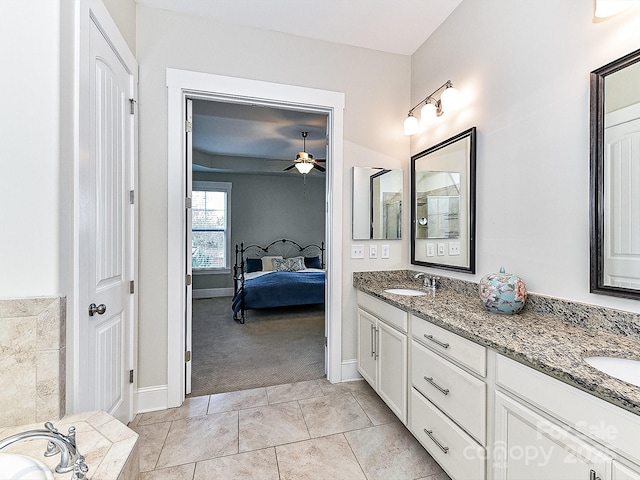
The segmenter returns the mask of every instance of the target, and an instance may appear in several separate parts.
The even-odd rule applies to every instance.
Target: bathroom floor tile
[[[325,395],[319,385],[317,380],[308,381],[300,382],[267,387],[267,392],[269,404],[273,404],[321,396]]]
[[[129,427],[140,435],[138,440],[140,460],[140,472],[152,471],[156,465],[171,425],[171,422],[164,422],[147,425],[137,426],[131,426]]]
[[[373,424],[374,425],[380,425],[399,421],[398,417],[397,417],[377,394],[371,393],[353,392],[353,395],[359,404],[368,416]]]
[[[186,398],[182,406],[154,412],[143,413],[137,423],[137,425],[145,425],[188,418],[192,417],[201,416],[206,414],[209,400],[209,395],[200,397]]]
[[[189,464],[176,466],[149,472],[140,473],[139,480],[192,480],[194,475],[195,463],[191,463]]]
[[[344,434],[364,471],[368,480],[409,479],[419,478],[441,473],[442,469],[438,465],[404,426],[398,422],[392,424],[377,426],[349,432]]]
[[[266,405],[268,404],[267,393],[267,388],[258,388],[226,393],[214,394],[209,397],[209,403],[208,412],[209,414],[243,409]]]
[[[272,446],[271,448],[264,449],[202,461],[197,463],[193,480],[230,479],[257,480],[279,480],[278,465],[276,458],[275,451]]]
[[[333,384],[325,379],[321,379],[317,381],[325,396],[326,395],[331,395],[354,392],[373,393],[374,391],[366,381],[362,380],[358,380]]]
[[[281,480],[322,480],[326,479],[339,480],[367,480],[343,434],[338,434],[276,447],[276,452]]]
[[[332,395],[302,400],[299,402],[311,437],[318,437],[371,426],[372,424],[369,418],[351,393]]]
[[[304,440],[310,437],[298,402],[287,402],[239,411],[239,451],[243,452]]]
[[[158,461],[157,468],[160,468],[198,461],[238,453],[238,412],[226,412],[180,420],[172,422],[168,435]]]

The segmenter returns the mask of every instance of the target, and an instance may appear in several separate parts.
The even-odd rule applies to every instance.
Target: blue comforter
[[[308,272],[295,272],[283,271],[269,273],[256,278],[246,280],[244,287],[244,309],[265,308],[285,306],[325,303],[325,272],[318,271]],[[242,298],[243,291],[241,287],[231,301],[234,314],[238,313],[242,307]]]

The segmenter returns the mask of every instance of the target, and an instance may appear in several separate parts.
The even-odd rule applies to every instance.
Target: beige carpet
[[[316,305],[247,311],[246,324],[239,324],[232,319],[231,296],[193,300],[192,369],[192,396],[197,396],[322,378],[324,374],[324,304]]]

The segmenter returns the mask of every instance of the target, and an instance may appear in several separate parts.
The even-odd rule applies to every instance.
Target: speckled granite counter
[[[355,288],[486,347],[636,414],[640,416],[640,388],[616,379],[597,370],[584,362],[583,357],[602,355],[640,360],[640,315],[530,294],[525,309],[516,315],[503,315],[487,312],[477,294],[477,283],[441,278],[438,291],[425,290],[428,295],[415,297],[390,294],[383,290],[390,288],[409,288],[422,290],[419,282],[413,279],[414,271],[354,272],[353,283]]]

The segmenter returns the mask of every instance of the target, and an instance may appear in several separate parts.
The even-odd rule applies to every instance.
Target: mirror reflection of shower
[[[375,167],[353,167],[352,214],[353,225],[352,236],[353,240],[386,239],[402,239],[402,231],[403,169],[387,169]]]

